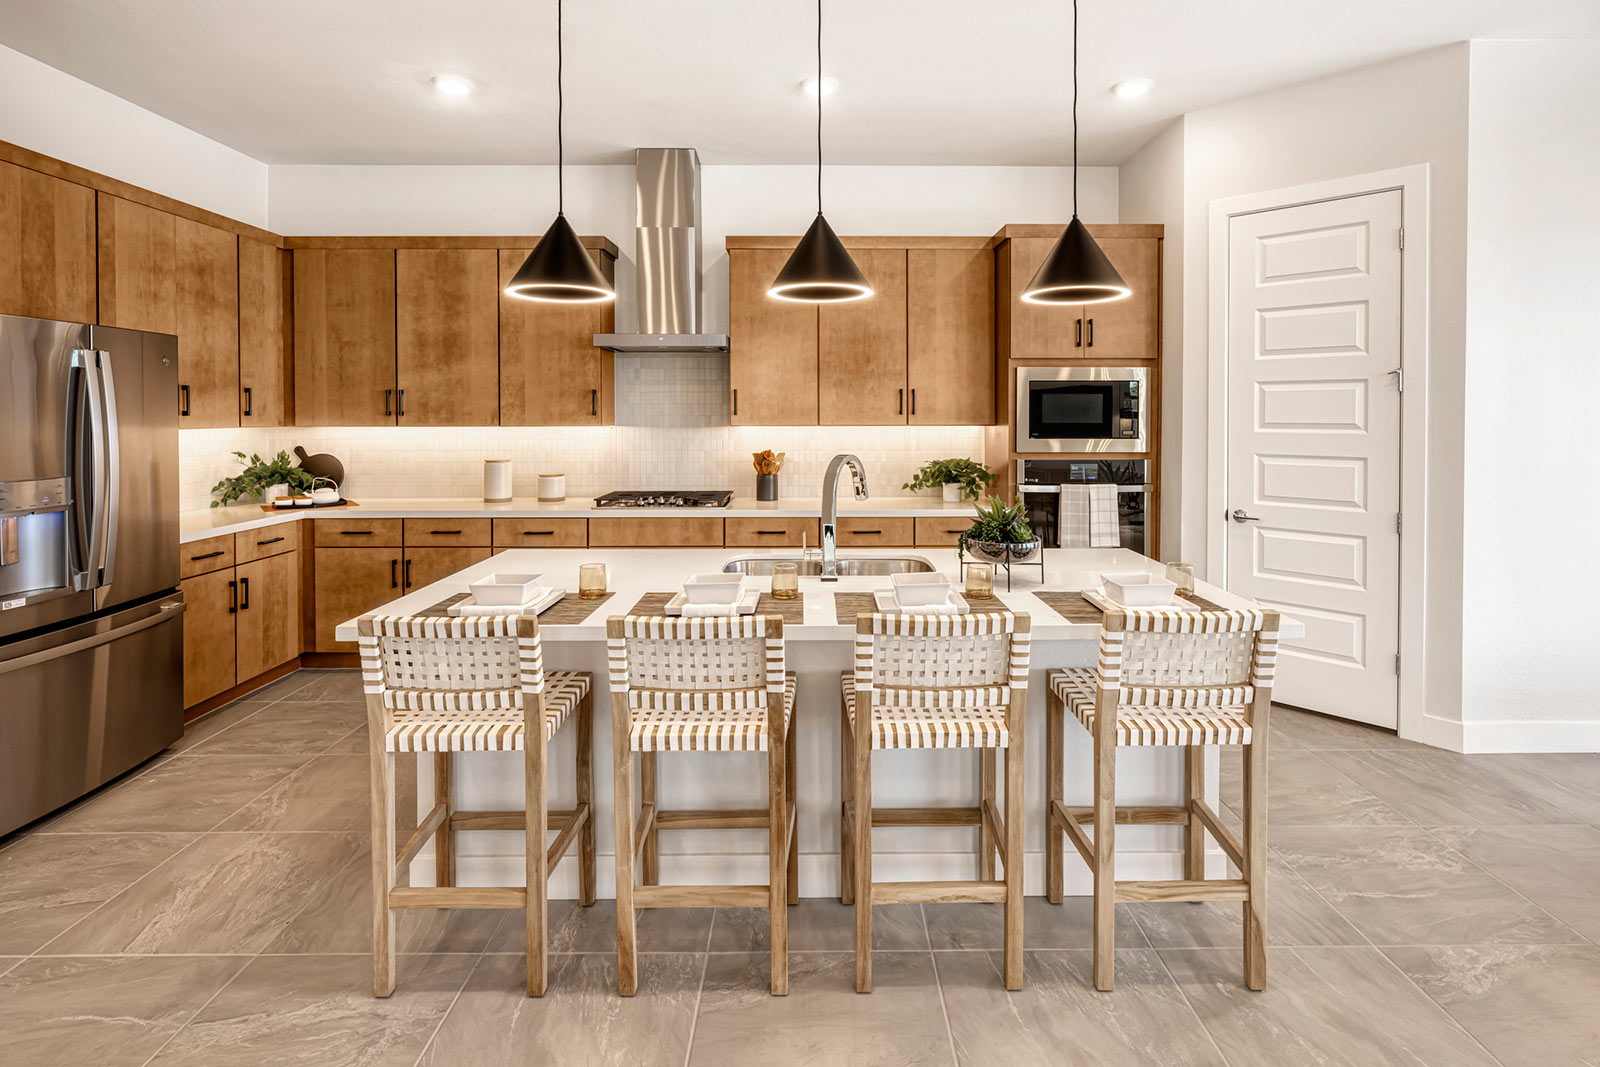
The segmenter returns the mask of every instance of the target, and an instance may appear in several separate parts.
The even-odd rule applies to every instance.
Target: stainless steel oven
[[[1124,367],[1027,367],[1017,369],[1016,398],[1016,452],[1021,453],[1136,453],[1149,451],[1147,395],[1148,369]]]

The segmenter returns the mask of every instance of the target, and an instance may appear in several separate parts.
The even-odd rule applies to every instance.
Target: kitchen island
[[[854,623],[839,621],[834,596],[889,588],[887,576],[800,579],[804,621],[785,623],[789,669],[797,673],[799,886],[806,897],[838,894],[840,672],[850,667]],[[675,593],[690,574],[719,571],[728,558],[763,555],[726,549],[626,550],[508,550],[382,606],[384,614],[422,613],[467,590],[472,581],[495,572],[542,573],[545,583],[576,591],[579,564],[599,561],[608,567],[610,595],[579,623],[541,626],[547,669],[587,670],[594,675],[597,718],[609,716],[604,620],[628,612],[648,593]],[[1074,591],[1095,586],[1102,571],[1163,571],[1160,563],[1125,549],[1054,549],[1047,551],[1043,582],[1037,568],[1017,568],[1008,593],[1003,573],[996,576],[997,600],[987,603],[1031,616],[1033,638],[1026,732],[1026,892],[1043,892],[1045,675],[1049,669],[1095,663],[1099,623],[1065,618],[1034,594],[1041,591]],[[874,802],[879,806],[971,805],[979,789],[979,760],[975,751],[881,751],[874,762]],[[765,795],[765,758],[673,752],[660,759],[663,808],[751,807]],[[661,838],[663,882],[755,883],[766,880],[764,831],[674,831]],[[874,868],[882,879],[962,879],[976,876],[977,830],[969,828],[881,828],[874,832]],[[466,808],[508,808],[521,804],[521,757],[512,753],[472,753],[456,761],[457,803]],[[1182,794],[1182,753],[1174,749],[1130,750],[1119,758],[1119,802],[1130,804],[1171,803]],[[1181,872],[1181,828],[1131,825],[1117,833],[1119,878],[1176,878]],[[522,874],[522,843],[516,833],[476,832],[458,837],[458,878],[462,884],[517,884]],[[597,817],[602,895],[613,887],[609,729],[597,724]],[[1067,802],[1089,802],[1091,757],[1088,735],[1069,720],[1066,732]],[[551,807],[570,803],[573,731],[563,729],[552,750]],[[955,551],[918,549],[894,554],[920,556],[959,585]],[[1247,607],[1249,602],[1201,582],[1197,592],[1222,606]],[[551,882],[552,896],[576,896],[575,875],[564,867]],[[1067,864],[1067,892],[1088,893],[1088,873],[1078,864]],[[418,797],[432,796],[431,761],[418,760]],[[425,851],[413,869],[414,884],[427,884],[434,866]],[[1207,759],[1210,801],[1216,805],[1216,749]],[[337,627],[340,640],[355,640],[356,619]],[[1301,637],[1304,627],[1285,618],[1282,637]],[[1211,874],[1221,876],[1224,862],[1219,851],[1207,859]],[[766,589],[770,578],[750,576],[745,585]],[[892,554],[850,551],[842,559]]]

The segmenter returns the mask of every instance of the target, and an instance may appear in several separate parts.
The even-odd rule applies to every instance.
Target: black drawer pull
[[[1076,332],[1075,347],[1083,347],[1083,321],[1081,318],[1076,321]]]
[[[530,530],[522,532],[524,536],[550,536],[554,535],[556,531],[552,530]]]
[[[227,613],[233,614],[238,612],[238,584],[236,580],[232,580],[228,584],[230,591],[230,606]]]
[[[910,414],[915,415],[916,413],[916,389],[912,388],[910,391]]]
[[[249,582],[248,578],[239,579],[241,587],[241,595],[240,609],[244,610],[249,608]]]
[[[1094,321],[1091,317],[1088,321],[1088,334],[1086,347],[1094,347]]]
[[[903,388],[898,391],[897,414],[904,414],[904,407],[905,391]]]
[[[404,393],[404,389],[396,389],[396,417],[404,417],[404,400],[403,402]]]
[[[280,536],[264,540],[260,540],[257,542],[258,546],[263,546],[284,541],[286,537]]]
[[[391,559],[391,588],[399,588],[398,569],[399,559]]]
[[[340,536],[369,536],[373,535],[373,531],[369,530],[339,530]]]
[[[757,530],[756,533],[760,535],[785,535],[790,531],[784,530]]]
[[[198,561],[212,558],[219,557],[225,554],[224,549],[200,555],[191,556],[191,561]]]
[[[245,400],[245,407],[243,413],[244,416],[248,417],[253,415],[253,392],[251,387],[244,387],[243,392]]]
[[[732,390],[732,414],[737,417],[738,411],[738,392],[736,388]]]
[[[191,416],[190,403],[190,386],[186,384],[180,384],[181,403],[180,416]]]
[[[393,389],[385,389],[385,410],[384,415],[387,417],[393,417],[392,404]]]
[[[591,416],[597,416],[597,390],[591,388]]]
[[[949,534],[961,534],[967,531],[964,529],[947,529],[945,532]]]
[[[460,535],[463,531],[459,529],[453,530],[430,530],[429,533],[434,536],[441,536]]]
[[[857,535],[880,535],[884,532],[880,529],[857,529],[859,530],[848,531]]]
[[[412,585],[411,574],[411,566],[412,560],[408,558],[404,561],[403,574],[403,581],[404,587],[409,589]]]

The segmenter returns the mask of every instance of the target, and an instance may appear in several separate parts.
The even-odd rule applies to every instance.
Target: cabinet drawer
[[[398,547],[402,545],[403,522],[399,519],[364,520],[353,518],[321,518],[314,520],[315,534],[315,546],[320,547]]]
[[[971,527],[971,520],[965,517],[934,517],[923,516],[915,518],[915,544],[919,547],[954,547],[958,544],[959,535]]]
[[[235,534],[235,557],[239,564],[298,550],[301,546],[303,522],[294,521]]]
[[[774,518],[728,518],[725,522],[725,544],[730,547],[801,547],[803,534],[808,545],[815,546],[820,542],[820,520],[813,518]]]
[[[843,547],[864,547],[883,546],[908,547],[914,544],[914,523],[912,517],[852,517],[840,519],[837,528],[838,544]]]
[[[679,517],[599,517],[588,520],[589,547],[719,547],[723,546],[724,524],[723,518]]]
[[[235,562],[234,534],[226,534],[180,545],[180,577],[184,579],[233,566]]]
[[[584,547],[588,544],[588,520],[580,518],[495,518],[493,522],[493,544],[495,548]]]
[[[403,519],[404,539],[406,547],[490,546],[491,542],[491,519],[438,518],[434,519]]]

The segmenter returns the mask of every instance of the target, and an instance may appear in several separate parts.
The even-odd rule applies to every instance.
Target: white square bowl
[[[693,575],[684,582],[683,589],[687,602],[694,604],[733,604],[739,599],[742,589],[742,575],[735,573],[726,573],[717,572]]]
[[[948,602],[951,584],[948,576],[935,572],[919,572],[915,573],[895,573],[890,576],[896,602],[904,607],[933,605]]]
[[[1147,573],[1130,572],[1126,573],[1102,573],[1100,577],[1107,596],[1126,607],[1159,607],[1171,604],[1176,588],[1176,584]]]
[[[535,597],[541,573],[494,573],[470,584],[469,588],[476,604],[490,606],[514,606],[526,603]]]

